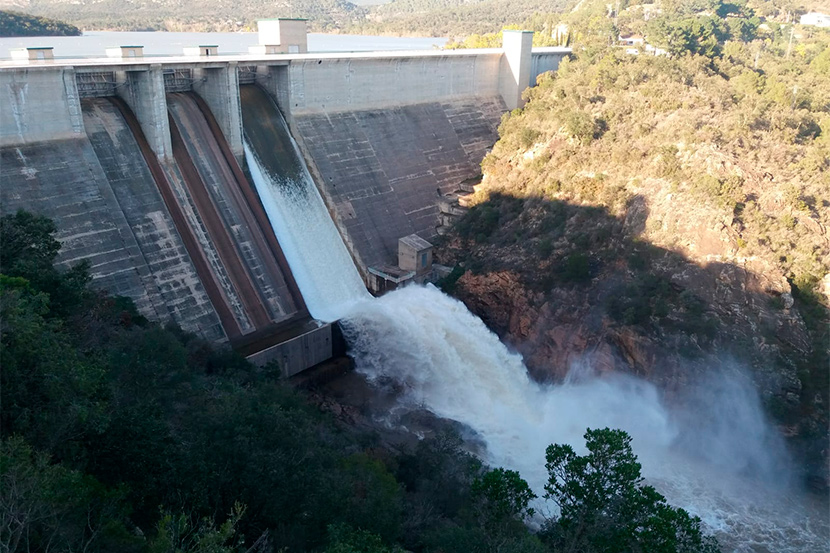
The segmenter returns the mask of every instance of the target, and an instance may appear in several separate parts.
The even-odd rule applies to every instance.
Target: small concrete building
[[[618,39],[621,46],[640,47],[645,46],[645,38],[640,35],[619,35]]]
[[[114,58],[139,58],[143,57],[143,46],[129,45],[124,46],[120,46],[108,48],[106,50],[107,57]]]
[[[28,47],[24,48],[14,48],[10,49],[10,53],[13,60],[22,61],[38,61],[53,60],[54,58],[53,47]]]
[[[811,12],[801,16],[800,21],[802,25],[816,26],[818,27],[825,28],[830,27],[830,15],[818,12]]]
[[[420,276],[430,272],[432,268],[432,244],[415,234],[410,235],[399,239],[398,244],[398,265],[402,270],[415,272],[416,276]]]
[[[398,266],[382,265],[368,268],[368,287],[372,293],[379,295],[395,289],[408,282],[415,282],[422,284],[429,279],[433,272],[432,257],[432,244],[415,234],[398,239]]]
[[[407,282],[412,281],[415,277],[415,271],[407,271],[400,268],[389,265],[384,265],[375,267],[368,267],[368,279],[367,284],[369,291],[376,295],[381,295],[385,293],[396,289]]]
[[[185,56],[201,57],[205,57],[218,56],[218,45],[201,45],[197,46],[184,47],[183,50]]]
[[[306,19],[277,18],[275,19],[265,19],[257,21],[259,47],[266,49],[254,51],[255,46],[248,49],[253,53],[261,54],[286,53],[308,53],[307,34],[307,23]]]

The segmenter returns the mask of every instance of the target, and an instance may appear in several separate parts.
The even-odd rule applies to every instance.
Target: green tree
[[[16,213],[0,217],[0,237],[2,237],[2,257],[0,261],[0,273],[8,276],[25,278],[38,290],[50,295],[50,312],[64,316],[88,296],[86,288],[91,279],[88,274],[88,266],[84,261],[62,273],[55,268],[54,264],[61,246],[54,236],[57,230],[52,220],[21,210]]]
[[[692,516],[682,509],[671,507],[655,489],[642,483],[641,466],[631,448],[631,438],[625,431],[607,429],[586,431],[585,437],[588,455],[578,455],[570,445],[553,444],[546,449],[546,467],[549,474],[545,497],[554,501],[560,509],[560,517],[546,526],[545,534],[554,545],[572,551],[607,553],[620,553],[632,551],[647,551],[651,553],[714,553],[720,550],[714,538],[704,536],[700,526],[700,519]]]
[[[13,437],[0,442],[0,551],[136,551],[137,540],[125,530],[126,508],[121,491],[108,490],[92,477],[51,462],[49,455],[33,450],[22,438]]]
[[[355,529],[348,525],[340,523],[328,526],[328,533],[329,543],[324,553],[402,553],[401,549],[397,547],[387,547],[378,535],[365,530]]]
[[[211,519],[205,518],[197,525],[192,524],[184,514],[175,515],[169,512],[163,513],[157,525],[156,534],[148,543],[148,553],[230,553],[246,551],[251,551],[241,545],[241,537],[237,535],[237,527],[240,520],[244,515],[246,509],[243,505],[236,503],[227,519],[217,528]],[[264,540],[257,542],[261,545]]]
[[[543,549],[541,545],[535,537],[528,534],[525,524],[536,513],[529,503],[536,497],[525,480],[521,478],[519,472],[498,468],[489,471],[474,481],[471,490],[475,513],[486,551],[491,552],[519,551],[526,552]]]

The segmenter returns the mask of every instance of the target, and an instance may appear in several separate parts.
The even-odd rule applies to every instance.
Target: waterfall
[[[256,86],[248,85],[240,88],[245,136],[244,147],[246,161],[258,194],[309,311],[313,317],[328,322],[336,320],[354,303],[370,297],[349,253],[305,165],[297,145],[289,133],[286,123],[276,106],[267,94]]]
[[[392,381],[403,391],[398,400],[402,410],[425,408],[439,416],[461,422],[475,432],[486,445],[484,460],[490,465],[518,470],[540,496],[547,477],[544,452],[550,443],[569,443],[580,453],[585,453],[583,434],[587,428],[617,427],[628,432],[643,468],[643,476],[674,504],[701,518],[707,528],[718,536],[725,552],[776,551],[802,552],[826,550],[828,531],[825,511],[786,486],[789,462],[781,439],[766,421],[757,394],[748,381],[729,371],[720,372],[688,389],[683,408],[667,407],[656,387],[638,378],[616,374],[599,376],[584,367],[560,385],[543,385],[530,380],[520,355],[511,352],[467,307],[430,286],[408,286],[377,299],[354,303],[341,323],[358,371],[376,383]]]

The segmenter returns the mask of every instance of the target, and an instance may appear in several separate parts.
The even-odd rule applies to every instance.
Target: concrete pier
[[[239,85],[237,69],[239,63],[231,61],[219,67],[194,67],[192,72],[193,82],[192,90],[204,99],[219,124],[232,151],[237,160],[241,162],[243,154],[241,114],[239,100]]]
[[[163,68],[161,64],[153,64],[148,67],[130,68],[115,72],[117,83],[116,92],[126,103],[136,116],[151,147],[160,159],[169,159],[172,154],[171,138],[167,112],[163,73]]]
[[[507,30],[503,32],[503,45],[504,53],[500,75],[499,90],[508,109],[512,110],[525,106],[521,95],[527,87],[532,85],[530,81],[532,60],[532,48],[533,32],[528,31]]]

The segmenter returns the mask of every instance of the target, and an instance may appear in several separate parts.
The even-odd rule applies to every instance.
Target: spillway
[[[245,156],[257,190],[310,312],[317,319],[333,322],[347,312],[352,305],[369,297],[352,259],[316,187],[282,116],[273,100],[261,89],[253,85],[244,85],[240,91],[245,141]]]
[[[250,185],[241,170],[207,106],[199,97],[191,93],[171,93],[167,98],[174,162],[168,165],[166,172],[194,231],[234,322],[228,333],[233,340],[258,331],[264,332],[275,323],[284,322],[305,316],[305,307],[285,258]]]
[[[146,263],[146,269],[139,264],[137,271],[147,288],[155,292],[150,294],[157,317],[162,320],[172,318],[188,330],[197,332],[209,339],[218,340],[225,336],[203,282],[207,281],[205,272],[200,270],[198,259],[191,259],[192,248],[183,234],[182,224],[166,208],[163,193],[166,183],[157,161],[131,111],[119,98],[83,98],[82,105],[85,130],[119,207],[136,242],[137,253]]]

